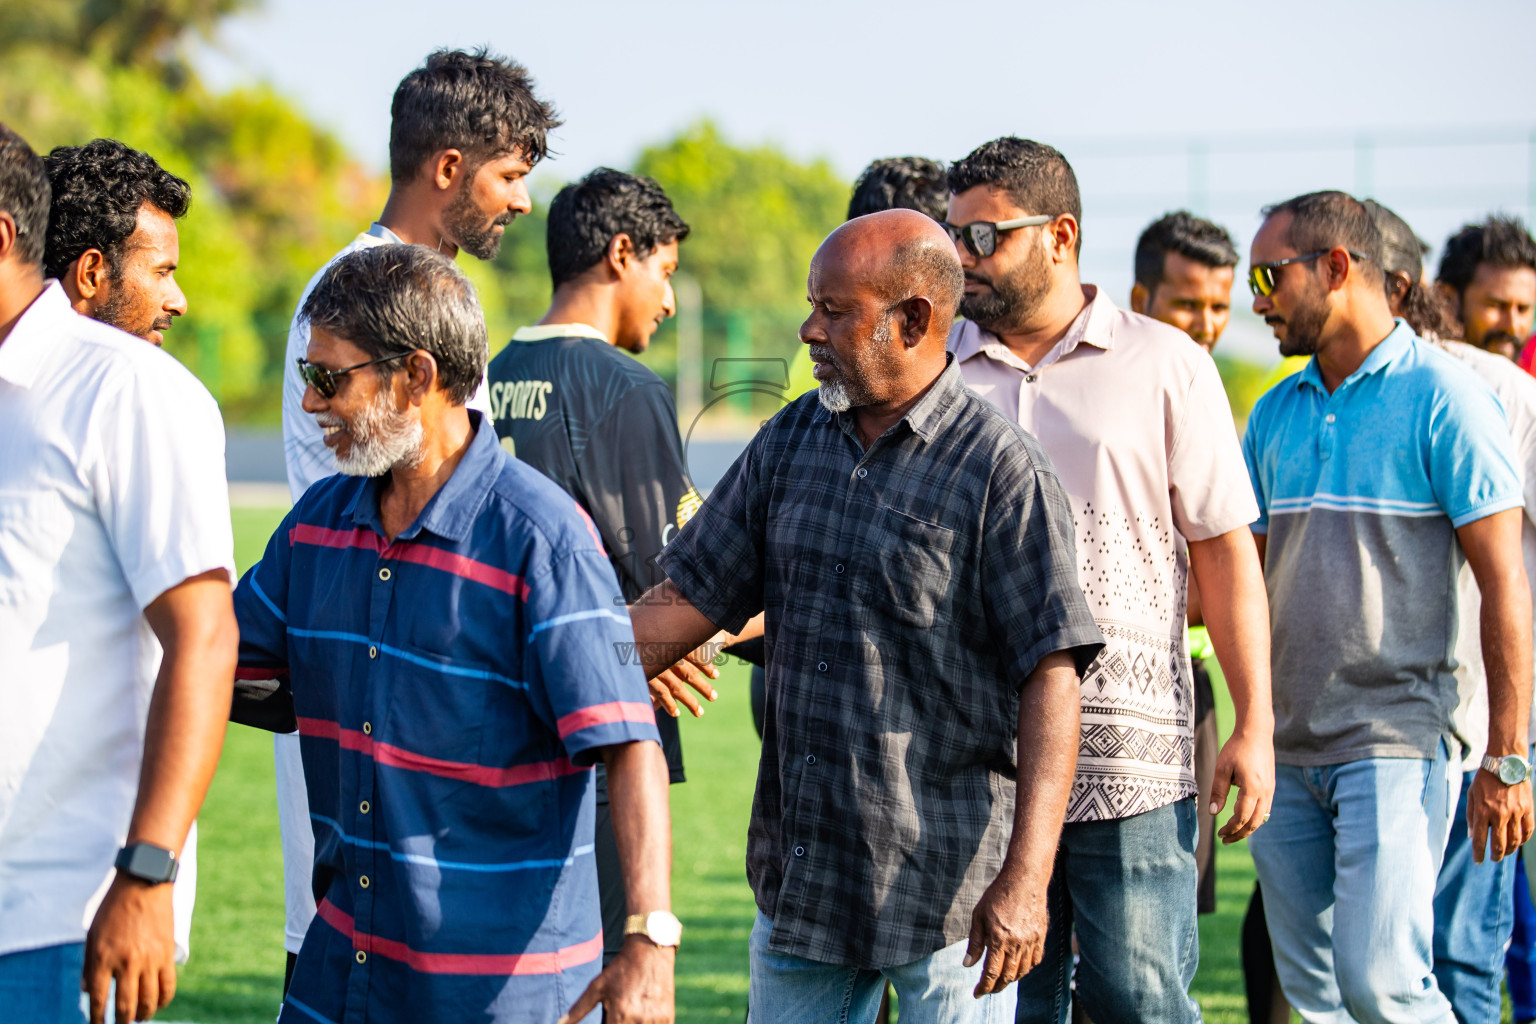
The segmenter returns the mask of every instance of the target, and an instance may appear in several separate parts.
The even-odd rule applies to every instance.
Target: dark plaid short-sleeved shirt
[[[695,516],[660,555],[661,565],[691,603],[718,625],[732,631],[766,609],[767,697],[764,744],[749,831],[747,866],[758,907],[774,921],[772,949],[824,962],[875,968],[909,963],[966,936],[974,906],[1003,863],[1014,815],[1019,691],[1042,657],[1071,649],[1081,672],[1103,644],[1077,581],[1071,511],[1048,459],[1033,437],[970,391],[952,362],[909,414],[864,451],[850,414],[830,414],[811,393],[785,408],[762,429]]]

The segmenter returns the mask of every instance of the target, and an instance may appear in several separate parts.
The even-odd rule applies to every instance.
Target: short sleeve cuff
[[[1023,687],[1045,657],[1058,652],[1067,652],[1072,656],[1077,673],[1080,678],[1105,647],[1105,641],[1096,624],[1088,627],[1076,626],[1065,627],[1039,640],[1014,661],[1018,672],[1017,685]]]
[[[655,712],[649,702],[614,701],[580,708],[557,720],[557,730],[571,762],[579,767],[589,767],[596,763],[602,748],[634,742],[651,741],[660,745],[660,735],[655,722]]]
[[[170,552],[129,583],[140,610],[146,608],[169,590],[190,579],[212,571],[221,569],[225,571],[232,587],[236,577],[231,550],[212,550],[200,551],[188,549]],[[223,540],[209,537],[209,548],[224,548]]]
[[[665,550],[657,557],[657,563],[692,606],[718,628],[733,634],[739,632],[759,609],[747,610],[735,602],[717,598],[718,594],[723,588],[714,585],[702,575],[688,559],[670,550]]]
[[[1467,524],[1501,512],[1525,507],[1523,496],[1517,494],[1483,502],[1469,509],[1452,514],[1451,521],[1454,528],[1458,529]]]

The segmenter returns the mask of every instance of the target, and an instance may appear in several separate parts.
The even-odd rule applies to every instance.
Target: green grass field
[[[177,998],[163,1017],[206,1024],[267,1024],[278,1009],[283,971],[281,858],[273,790],[272,742],[267,734],[232,725],[216,779],[200,819],[199,889],[191,960],[182,970]],[[744,875],[744,845],[758,749],[750,718],[745,668],[733,665],[722,678],[720,699],[699,721],[684,721],[688,784],[672,788],[674,909],[687,929],[677,962],[677,1006],[679,1022],[742,1021],[747,999],[747,939],[755,908]],[[1253,885],[1253,868],[1243,843],[1218,851],[1218,913],[1200,918],[1201,962],[1194,989],[1208,1021],[1229,1024],[1246,1022],[1238,942],[1242,916]],[[256,560],[282,513],[274,510],[235,510],[236,555],[242,570]],[[1229,703],[1217,710],[1224,728],[1233,720]]]

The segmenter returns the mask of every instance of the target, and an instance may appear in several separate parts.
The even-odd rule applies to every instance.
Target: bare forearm
[[[1532,675],[1531,624],[1532,618],[1530,593],[1522,574],[1518,583],[1512,580],[1498,593],[1482,594],[1480,632],[1488,687],[1489,719],[1488,753],[1498,756],[1527,753],[1529,746],[1528,730]]]
[[[656,743],[641,741],[604,748],[603,755],[607,768],[610,809],[627,897],[629,915],[658,910],[670,910],[671,841],[668,800],[668,774],[662,750]]]
[[[1261,563],[1249,530],[1242,528],[1225,535],[1189,544],[1193,582],[1200,590],[1202,615],[1233,700],[1236,732],[1269,735],[1273,729],[1273,709],[1270,678],[1269,613]]]
[[[1051,875],[1074,774],[1079,743],[1080,683],[1072,657],[1064,651],[1043,658],[1021,693],[1018,727],[1018,777],[1014,827],[1005,866],[1042,892]]]
[[[148,712],[143,762],[138,793],[128,837],[130,842],[143,841],[179,852],[211,782],[219,758],[227,724],[238,651],[238,630],[226,580],[185,585],[199,588],[196,613],[168,614],[164,608],[147,611],[165,651]]]
[[[695,608],[671,580],[667,580],[647,591],[628,608],[636,641],[636,652],[648,680],[673,665],[719,632],[718,627]]]

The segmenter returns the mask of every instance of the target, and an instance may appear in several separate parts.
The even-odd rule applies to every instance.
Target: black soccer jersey
[[[488,367],[489,395],[495,429],[506,449],[565,488],[591,516],[616,572],[625,599],[631,602],[666,577],[655,562],[660,550],[702,503],[687,474],[671,391],[655,373],[581,324],[520,330]],[[656,716],[673,782],[683,780],[683,767],[677,723],[666,714]]]

